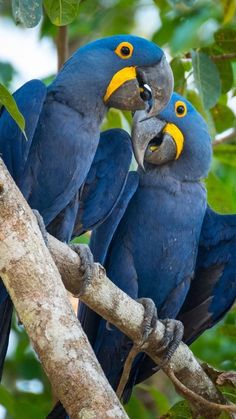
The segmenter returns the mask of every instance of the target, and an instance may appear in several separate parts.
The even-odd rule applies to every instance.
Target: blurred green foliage
[[[209,202],[213,208],[222,213],[236,213],[236,184],[235,180],[236,160],[236,120],[235,116],[236,94],[236,0],[83,0],[79,1],[57,0],[8,0],[0,3],[1,15],[12,16],[17,23],[31,28],[41,21],[40,36],[56,39],[58,26],[68,24],[70,53],[81,45],[93,39],[118,33],[135,33],[142,36],[148,36],[168,53],[175,79],[175,90],[187,97],[207,120],[213,140],[219,134],[226,138],[230,129],[230,144],[214,145],[214,158],[211,171],[206,182]],[[31,347],[23,328],[18,326],[15,320],[12,327],[12,338],[4,373],[3,384],[0,388],[0,404],[7,408],[6,418],[23,419],[44,418],[53,403],[50,386]],[[165,415],[170,418],[190,418],[191,414],[188,405],[177,396],[171,385],[162,373],[157,373],[151,380],[137,387],[126,409],[131,419],[153,419]],[[191,347],[197,357],[218,369],[229,370],[236,370],[236,310],[230,312],[220,324],[203,334]],[[116,126],[130,131],[130,114],[111,109],[104,122],[103,129]],[[10,64],[0,62],[0,84],[9,88],[16,73]],[[226,387],[225,391],[235,402],[235,392]],[[154,17],[149,29],[149,16],[146,10],[152,11]],[[76,241],[87,243],[88,235],[84,235]],[[52,80],[52,74],[44,81],[48,83]]]

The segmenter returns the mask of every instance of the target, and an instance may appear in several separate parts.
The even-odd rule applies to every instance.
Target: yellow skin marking
[[[184,143],[184,137],[182,133],[176,125],[172,123],[167,123],[163,130],[164,133],[166,133],[170,134],[175,142],[177,151],[176,154],[175,159],[176,161],[179,157],[182,151]]]
[[[114,92],[126,82],[130,80],[136,79],[136,68],[134,67],[126,67],[115,73],[115,74],[112,78],[108,86],[104,97],[104,101],[106,102]]]
[[[117,47],[115,51],[115,52],[120,58],[124,59],[128,59],[132,56],[133,52],[133,45],[128,42],[121,42]],[[130,52],[128,53],[130,54],[124,55],[122,53],[122,47],[128,47]]]
[[[176,116],[181,117],[181,118],[185,116],[187,113],[187,109],[186,104],[182,101],[177,101],[175,104],[175,108]],[[182,106],[184,108],[184,112],[180,114],[177,111],[178,106]]]
[[[150,146],[149,148],[152,152],[156,151],[159,147],[155,145]]]

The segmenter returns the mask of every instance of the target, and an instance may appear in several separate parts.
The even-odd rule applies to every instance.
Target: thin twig
[[[236,405],[225,405],[217,403],[212,402],[207,400],[198,394],[197,394],[185,386],[176,376],[172,368],[168,366],[164,368],[165,373],[169,377],[176,387],[186,398],[191,404],[191,400],[200,404],[200,403],[210,409],[222,411],[226,411],[234,413],[236,413]]]
[[[212,146],[215,147],[222,144],[229,143],[233,140],[235,140],[236,138],[236,130],[233,130],[230,134],[226,135],[223,137],[219,139],[215,139],[212,143]]]
[[[67,26],[60,26],[58,29],[58,33],[56,43],[57,47],[58,67],[58,71],[59,71],[67,59],[68,57],[68,30]]]
[[[236,53],[227,53],[227,54],[211,55],[210,54],[210,58],[214,61],[224,61],[234,59],[236,59]]]
[[[117,396],[120,400],[121,398],[123,393],[126,385],[128,381],[133,362],[136,356],[139,351],[138,346],[134,344],[129,353],[124,364],[122,375],[117,388],[116,393]]]
[[[225,61],[233,59],[236,59],[236,53],[225,53],[227,54],[210,55],[208,56],[214,61]],[[184,58],[189,59],[193,58],[192,57],[190,52],[189,52],[185,54],[184,53]]]

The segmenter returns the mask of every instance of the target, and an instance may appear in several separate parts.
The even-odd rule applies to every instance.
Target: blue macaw
[[[150,298],[155,302],[159,319],[181,319],[185,327],[184,341],[190,343],[201,333],[221,318],[234,302],[236,294],[236,262],[233,256],[236,252],[236,216],[221,216],[207,207],[206,190],[201,180],[207,176],[211,161],[212,152],[211,141],[205,121],[189,102],[175,92],[166,108],[156,117],[146,120],[144,112],[135,112],[133,135],[140,151],[139,156],[140,164],[137,173],[130,173],[124,192],[117,206],[105,222],[93,230],[90,246],[96,261],[104,265],[110,279],[133,298]],[[108,328],[105,321],[84,304],[80,304],[78,316],[102,367],[112,387],[116,390],[121,376],[125,360],[132,345],[130,340],[114,327]],[[156,366],[146,354],[140,352],[134,360],[129,379],[123,394],[123,401],[127,402],[131,394],[133,386],[152,375]]]
[[[162,109],[170,99],[173,83],[173,76],[162,50],[156,45],[144,39],[129,35],[119,35],[95,41],[79,49],[66,63],[48,88],[38,80],[31,80],[15,93],[15,99],[26,120],[27,141],[5,109],[1,110],[0,125],[0,152],[9,170],[30,206],[41,214],[47,229],[59,239],[65,241],[70,240],[79,208],[80,195],[98,146],[100,131],[100,125],[109,107],[128,110],[147,109],[150,116]],[[6,311],[7,297],[1,299],[0,314],[5,312],[5,321],[1,323],[0,340],[7,340],[11,310]],[[0,377],[5,353],[6,343],[0,356]],[[6,295],[3,283],[0,283],[0,295]]]

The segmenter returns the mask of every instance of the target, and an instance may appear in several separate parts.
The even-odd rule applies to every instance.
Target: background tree
[[[95,0],[68,1],[44,0],[13,0],[0,2],[0,11],[2,15],[13,18],[17,24],[30,27],[40,24],[40,36],[53,38],[58,51],[58,66],[60,67],[65,58],[81,45],[93,39],[118,33],[133,33],[143,36],[148,36],[162,47],[169,55],[175,79],[175,90],[187,97],[206,118],[211,132],[214,144],[214,158],[211,171],[206,181],[209,202],[213,208],[222,213],[236,213],[236,184],[235,180],[236,160],[236,120],[235,116],[236,100],[236,0],[230,0]],[[44,418],[53,404],[50,386],[31,348],[23,328],[14,321],[10,349],[6,364],[3,383],[0,387],[0,402],[7,410],[5,417],[19,419]],[[166,417],[191,417],[187,404],[178,397],[163,374],[159,373],[143,385],[138,385],[126,410],[131,418],[149,419],[166,414]],[[192,346],[195,355],[219,369],[236,370],[236,312],[233,308],[223,321],[213,329],[205,333]],[[111,109],[104,123],[104,130],[115,125],[130,130],[130,115]],[[16,70],[8,63],[0,63],[0,83],[11,90],[11,85]],[[0,85],[0,101],[15,114],[15,110],[5,89]],[[225,391],[231,400],[236,402],[236,391],[226,386]],[[19,123],[24,130],[24,123],[18,115]],[[88,234],[79,241],[88,242]],[[50,82],[53,74],[45,82]]]

